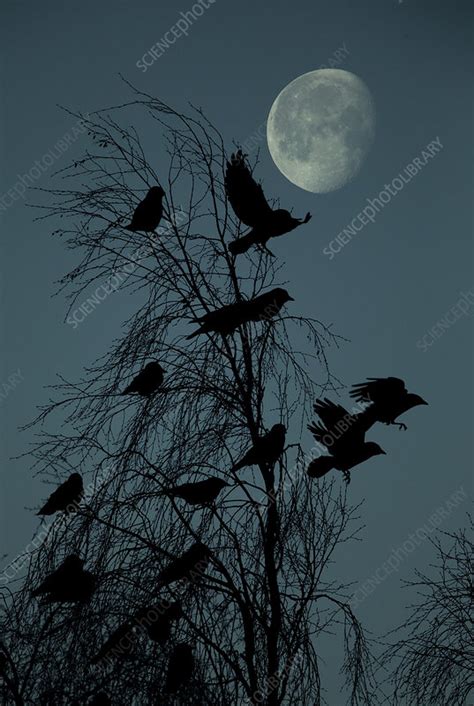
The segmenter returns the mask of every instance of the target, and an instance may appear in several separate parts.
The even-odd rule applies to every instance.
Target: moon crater
[[[369,90],[362,80],[350,72],[334,69],[323,69],[304,74],[293,81],[277,96],[270,111],[267,124],[267,142],[272,157],[277,167],[291,182],[308,191],[316,193],[325,193],[338,189],[352,179],[359,171],[372,143],[375,131],[375,112],[373,100]]]

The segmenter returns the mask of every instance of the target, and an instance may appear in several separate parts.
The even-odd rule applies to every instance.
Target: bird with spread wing
[[[312,215],[307,213],[304,219],[295,218],[285,209],[272,209],[266,199],[261,186],[255,181],[247,164],[242,150],[238,150],[227,163],[225,178],[225,186],[227,197],[238,219],[252,230],[229,244],[229,250],[234,255],[245,253],[253,244],[272,254],[267,247],[267,241],[271,238],[283,235],[308,222]]]
[[[350,394],[356,401],[371,403],[366,412],[371,415],[374,421],[378,421],[390,425],[396,425],[401,429],[407,429],[406,425],[395,421],[400,415],[416,406],[429,404],[418,395],[408,392],[403,380],[395,377],[369,378],[366,382],[354,385]]]
[[[331,456],[322,456],[313,460],[307,468],[307,474],[311,477],[320,478],[333,469],[342,471],[346,482],[350,482],[350,470],[374,456],[386,453],[377,443],[365,441],[365,434],[374,422],[366,410],[358,414],[352,415],[343,407],[326,398],[317,401],[313,408],[320,419],[321,423],[313,423],[308,426],[316,441],[326,447]]]

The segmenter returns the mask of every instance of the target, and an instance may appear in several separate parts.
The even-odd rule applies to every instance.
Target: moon
[[[338,189],[353,179],[360,169],[367,155],[375,134],[375,107],[370,91],[362,80],[352,73],[337,69],[321,69],[306,73],[295,79],[282,90],[273,103],[267,120],[267,142],[272,159],[282,174],[294,184],[312,193],[327,193]]]

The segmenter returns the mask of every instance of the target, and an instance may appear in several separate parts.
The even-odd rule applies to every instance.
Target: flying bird
[[[227,163],[225,178],[225,186],[227,197],[238,219],[253,230],[229,244],[229,251],[235,255],[245,253],[251,246],[255,245],[268,251],[267,242],[270,238],[281,236],[308,222],[311,218],[311,213],[307,213],[304,219],[299,219],[292,217],[289,211],[282,209],[273,210],[267,202],[261,186],[255,181],[247,164],[242,150],[238,150]]]
[[[142,626],[145,621],[144,626],[148,636],[151,640],[163,646],[171,637],[173,622],[177,621],[182,615],[182,605],[180,601],[172,602],[156,619],[150,621],[146,616],[153,612],[157,612],[157,609],[149,608],[142,609],[137,615],[137,619]]]
[[[282,307],[289,301],[295,301],[284,288],[275,288],[252,299],[236,302],[206,314],[194,320],[202,325],[186,338],[190,339],[200,334],[215,332],[225,336],[229,335],[238,327],[248,322],[269,321],[278,314]]]
[[[230,484],[219,478],[213,477],[205,480],[193,483],[186,483],[162,490],[162,494],[166,495],[173,498],[180,498],[192,505],[205,505],[212,504],[216,499],[221,491]]]
[[[105,658],[112,656],[128,656],[132,651],[137,641],[137,637],[131,624],[129,622],[121,624],[115,631],[113,631],[98,652],[91,660],[91,664],[97,664]]]
[[[130,224],[125,227],[128,231],[137,232],[141,231],[146,232],[153,232],[158,226],[163,215],[163,206],[162,202],[165,192],[161,187],[156,186],[150,188],[146,196],[138,205],[135,210]]]
[[[74,554],[68,556],[58,568],[46,577],[40,585],[32,593],[33,596],[38,596],[45,595],[45,602],[50,603],[57,602],[61,603],[72,602],[77,602],[84,603],[89,601],[96,588],[97,579],[93,574],[83,569],[84,560]]]
[[[195,663],[192,646],[186,643],[178,643],[173,650],[170,656],[167,671],[165,685],[165,694],[176,694],[181,688],[189,683],[193,674]]]
[[[364,383],[353,385],[350,395],[358,401],[372,403],[366,410],[373,416],[374,420],[390,425],[395,425],[402,429],[407,429],[406,425],[395,421],[397,417],[416,406],[429,404],[418,395],[408,392],[403,380],[395,377],[370,378]]]
[[[179,580],[186,578],[192,582],[204,573],[209,563],[211,552],[203,543],[195,543],[179,557],[172,559],[170,563],[162,569],[158,576],[158,589],[159,589]]]
[[[60,511],[71,511],[77,508],[81,501],[83,496],[83,481],[80,473],[72,473],[66,481],[61,484],[50,496],[42,508],[38,511],[37,515],[51,515]]]
[[[325,446],[331,455],[317,458],[310,462],[306,473],[311,477],[320,478],[333,469],[342,471],[346,482],[350,482],[350,470],[360,464],[374,456],[386,453],[379,445],[373,442],[365,442],[365,433],[373,424],[372,419],[367,415],[365,410],[360,414],[352,415],[343,407],[326,398],[314,404],[314,411],[320,418],[322,423],[314,423],[307,426],[317,442]]]
[[[240,461],[231,468],[235,472],[246,466],[257,465],[274,465],[282,454],[285,445],[286,431],[286,427],[282,424],[275,424],[269,432],[259,437],[256,443],[248,450]]]
[[[149,397],[161,387],[164,377],[164,370],[158,362],[153,361],[148,363],[145,367],[132,381],[122,393],[124,395],[133,393],[137,393],[142,396]]]

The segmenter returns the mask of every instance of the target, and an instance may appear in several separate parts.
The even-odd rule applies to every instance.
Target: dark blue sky
[[[286,84],[298,76],[326,64],[342,46],[348,53],[339,67],[360,75],[373,94],[377,113],[377,136],[363,169],[353,182],[332,194],[317,196],[300,190],[278,173],[262,140],[259,172],[269,196],[279,196],[283,205],[293,205],[296,214],[313,213],[311,224],[275,244],[274,252],[286,262],[285,277],[301,311],[331,324],[351,341],[329,358],[334,371],[347,385],[370,376],[399,375],[431,404],[407,414],[408,432],[379,428],[375,438],[389,453],[354,472],[350,493],[355,503],[365,498],[363,543],[341,550],[339,561],[347,576],[362,584],[461,486],[469,491],[472,481],[473,305],[461,316],[452,315],[462,292],[474,291],[472,264],[472,4],[466,1],[398,0],[294,0],[290,3],[217,0],[145,73],[135,65],[193,5],[166,0],[64,3],[54,0],[42,5],[21,0],[5,0],[2,11],[1,134],[2,169],[0,195],[9,206],[0,212],[2,224],[2,348],[0,411],[2,424],[1,503],[1,552],[20,553],[38,524],[28,507],[36,507],[49,490],[31,475],[28,459],[10,460],[26,450],[31,435],[18,433],[18,426],[29,421],[48,396],[43,387],[54,382],[56,372],[72,378],[107,348],[128,313],[125,299],[110,297],[76,330],[64,323],[66,305],[62,297],[52,298],[54,283],[75,260],[51,234],[55,226],[33,221],[36,212],[25,205],[36,200],[34,193],[12,203],[7,191],[68,133],[71,145],[34,183],[41,188],[52,185],[51,174],[81,152],[87,138],[73,133],[74,119],[58,109],[58,104],[86,112],[124,101],[130,97],[117,74],[178,108],[190,101],[202,107],[228,140],[245,141],[265,120],[275,97]],[[378,633],[400,621],[407,598],[400,590],[400,580],[428,564],[432,555],[428,540],[404,557],[397,572],[387,577],[358,609],[365,624]],[[444,147],[332,261],[322,251],[353,217],[437,137]],[[469,503],[463,501],[442,522],[447,530],[461,524]],[[2,384],[18,369],[24,379],[7,394]],[[444,333],[435,339],[427,333],[444,319]]]

